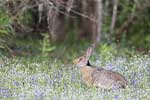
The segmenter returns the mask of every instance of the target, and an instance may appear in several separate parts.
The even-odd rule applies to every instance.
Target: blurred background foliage
[[[90,21],[91,15],[94,9],[94,1],[92,2],[89,0],[86,1],[74,0],[42,0],[0,0],[0,50],[15,55],[19,53],[24,54],[30,54],[34,52],[51,52],[55,50],[58,44],[62,44],[72,46],[75,44],[87,42],[91,42],[93,38],[91,38],[93,34],[91,30],[92,29],[92,25]],[[115,44],[117,48],[121,46],[125,47],[129,47],[136,48],[136,50],[141,51],[148,52],[150,48],[150,9],[149,0],[117,0],[116,7],[117,5],[117,11],[115,25],[112,32],[110,32],[110,26],[112,22],[112,17],[113,9],[115,2],[115,0],[113,1],[106,0],[102,2],[103,8],[103,23],[101,37],[101,43],[104,43],[103,48],[110,47],[105,44]],[[74,1],[70,3],[69,1]]]
[[[11,20],[8,16],[4,10],[5,9],[1,9],[0,12],[0,48],[3,49],[7,49],[8,51],[9,45],[10,47],[12,40],[13,42],[14,36],[15,35],[13,29],[10,24],[11,22]]]

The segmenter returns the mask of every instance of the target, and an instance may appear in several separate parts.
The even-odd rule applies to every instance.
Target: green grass
[[[91,58],[91,63],[99,67],[102,67],[116,71],[122,74],[127,78],[131,85],[127,89],[119,90],[105,90],[93,87],[88,87],[83,83],[80,72],[76,66],[72,64],[72,60],[76,57],[80,56],[80,54],[83,54],[87,46],[87,45],[82,46],[80,45],[74,45],[70,48],[69,46],[65,47],[64,46],[60,47],[53,52],[55,53],[48,56],[42,56],[39,54],[33,56],[29,56],[9,58],[1,54],[0,61],[0,99],[7,100],[140,100],[148,100],[150,97],[150,58],[148,55],[144,55],[138,54],[132,51],[129,51],[122,49],[119,52],[114,45],[110,45],[110,46],[103,44],[94,52]]]

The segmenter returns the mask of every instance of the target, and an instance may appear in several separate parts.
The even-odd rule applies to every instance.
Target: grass
[[[83,54],[85,49],[86,49],[87,45],[82,46],[80,45],[72,45],[72,48],[66,47],[59,47],[55,52],[56,53],[47,56],[43,56],[39,54],[35,56],[28,56],[9,58],[1,54],[0,61],[0,99],[7,100],[148,100],[150,97],[150,58],[148,55],[144,55],[138,54],[132,51],[121,49],[119,52],[114,45],[110,45],[103,44],[94,52],[90,62],[98,67],[102,67],[116,71],[122,74],[127,78],[131,85],[127,89],[119,90],[105,90],[93,87],[88,87],[83,83],[80,72],[76,66],[72,64],[72,60],[77,57],[81,54]]]

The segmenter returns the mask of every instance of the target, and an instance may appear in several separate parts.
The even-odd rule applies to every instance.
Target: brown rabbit
[[[93,49],[93,47],[89,47],[86,52],[86,54],[74,60],[73,63],[80,67],[80,69],[84,82],[89,86],[95,86],[100,88],[109,89],[114,89],[125,88],[127,86],[128,82],[125,78],[126,77],[124,77],[120,74],[119,73],[104,69],[105,68],[97,68],[91,65],[90,66],[89,59],[92,53]]]

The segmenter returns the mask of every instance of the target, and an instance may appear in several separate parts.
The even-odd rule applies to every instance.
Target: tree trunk
[[[110,28],[110,34],[113,34],[114,32],[115,25],[116,21],[117,11],[118,4],[118,0],[113,0],[113,11],[111,23]]]
[[[96,7],[95,5],[95,16],[94,16],[96,20],[96,22],[94,22],[93,29],[93,37],[92,35],[93,39],[93,41],[97,46],[99,43],[101,38],[102,26],[102,18],[103,14],[102,16],[103,11],[102,7],[103,8],[102,0],[97,0],[95,3]]]

